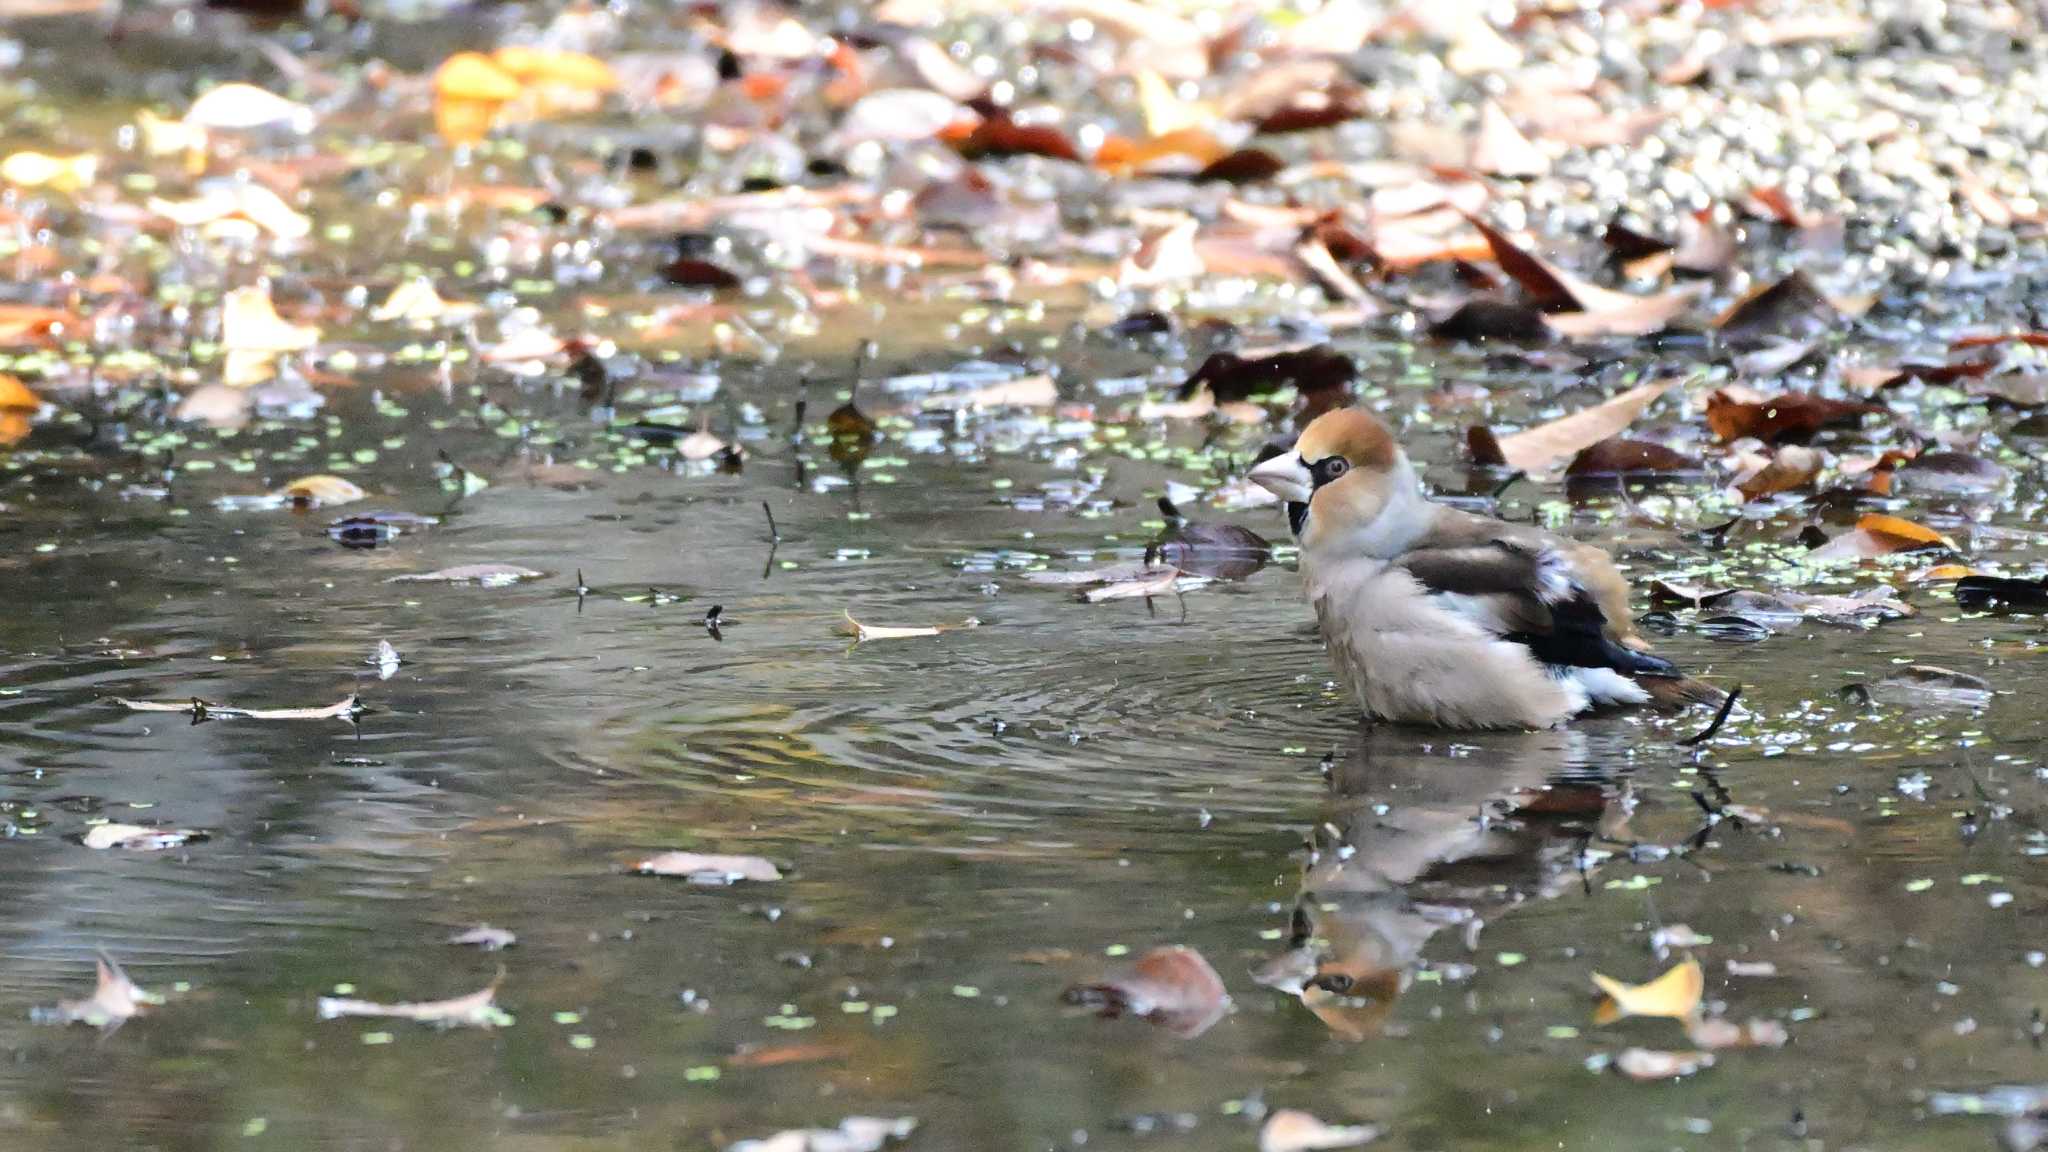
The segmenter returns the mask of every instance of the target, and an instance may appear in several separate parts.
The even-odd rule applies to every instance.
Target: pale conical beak
[[[1272,492],[1283,501],[1298,503],[1308,503],[1313,491],[1313,479],[1298,452],[1288,452],[1270,459],[1252,469],[1248,474],[1248,479]]]

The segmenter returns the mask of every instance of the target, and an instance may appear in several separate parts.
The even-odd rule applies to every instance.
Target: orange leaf
[[[1704,991],[1704,973],[1699,961],[1689,958],[1648,983],[1640,985],[1628,985],[1598,973],[1591,974],[1592,981],[1606,996],[1593,1017],[1596,1023],[1605,1024],[1630,1016],[1687,1019],[1698,1010]]]
[[[1938,547],[1954,551],[1961,551],[1952,539],[1930,528],[1902,518],[1878,513],[1865,514],[1858,522],[1857,529],[1890,546],[1891,551],[1915,550]]]
[[[38,409],[42,402],[38,396],[17,378],[11,375],[0,375],[0,411],[33,411]]]

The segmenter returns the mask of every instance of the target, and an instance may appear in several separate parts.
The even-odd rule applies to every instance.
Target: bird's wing
[[[1609,669],[1632,674],[1675,677],[1677,669],[1662,659],[1636,651],[1620,642],[1601,606],[1601,598],[1579,578],[1570,555],[1558,548],[1498,539],[1478,543],[1413,549],[1393,562],[1443,605],[1505,639],[1527,646],[1540,661],[1552,665]]]

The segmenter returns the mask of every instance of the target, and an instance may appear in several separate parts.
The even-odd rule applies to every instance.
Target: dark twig
[[[1690,747],[1702,744],[1713,737],[1727,721],[1743,689],[1742,685],[1738,684],[1728,692],[1718,712],[1709,725],[1697,734],[1677,742],[1679,746]]]
[[[761,503],[768,522],[771,542],[779,543],[781,537],[769,502],[764,499]]]
[[[1527,473],[1523,470],[1517,469],[1504,478],[1490,494],[1489,499],[1497,503],[1513,486],[1527,478]]]

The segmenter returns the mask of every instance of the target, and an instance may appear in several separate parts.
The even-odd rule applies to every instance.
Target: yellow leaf
[[[1860,518],[1857,525],[1858,530],[1874,537],[1898,551],[1938,546],[1953,551],[1961,551],[1952,539],[1927,527],[1898,517],[1872,512]]]
[[[15,376],[0,374],[0,411],[17,410],[33,411],[40,408],[42,400]]]
[[[1205,128],[1216,121],[1216,110],[1205,102],[1183,100],[1169,83],[1156,72],[1148,69],[1136,75],[1137,96],[1147,133],[1155,138],[1186,129]]]
[[[321,336],[318,326],[297,325],[286,321],[279,316],[266,289],[259,287],[245,287],[229,293],[222,305],[222,345],[230,351],[272,353],[302,351],[315,345]]]
[[[307,507],[331,506],[355,502],[364,499],[365,493],[359,486],[343,478],[326,474],[319,474],[296,479],[287,484],[281,492],[295,504]]]
[[[12,153],[0,162],[0,179],[21,187],[39,187],[48,186],[67,192],[93,183],[99,158],[89,152],[68,156],[57,156],[31,151]]]
[[[505,102],[515,99],[523,92],[519,81],[490,58],[476,52],[462,52],[451,56],[436,70],[433,80],[435,96],[448,99]]]
[[[595,57],[581,53],[508,46],[497,50],[490,59],[497,67],[525,85],[553,85],[595,91],[613,91],[619,84],[610,66]]]
[[[1697,960],[1689,958],[1648,983],[1640,985],[1628,985],[1598,973],[1591,974],[1592,981],[1607,997],[1595,1012],[1594,1023],[1604,1024],[1632,1016],[1684,1019],[1694,1014],[1700,1005],[1704,990],[1703,970]]]

